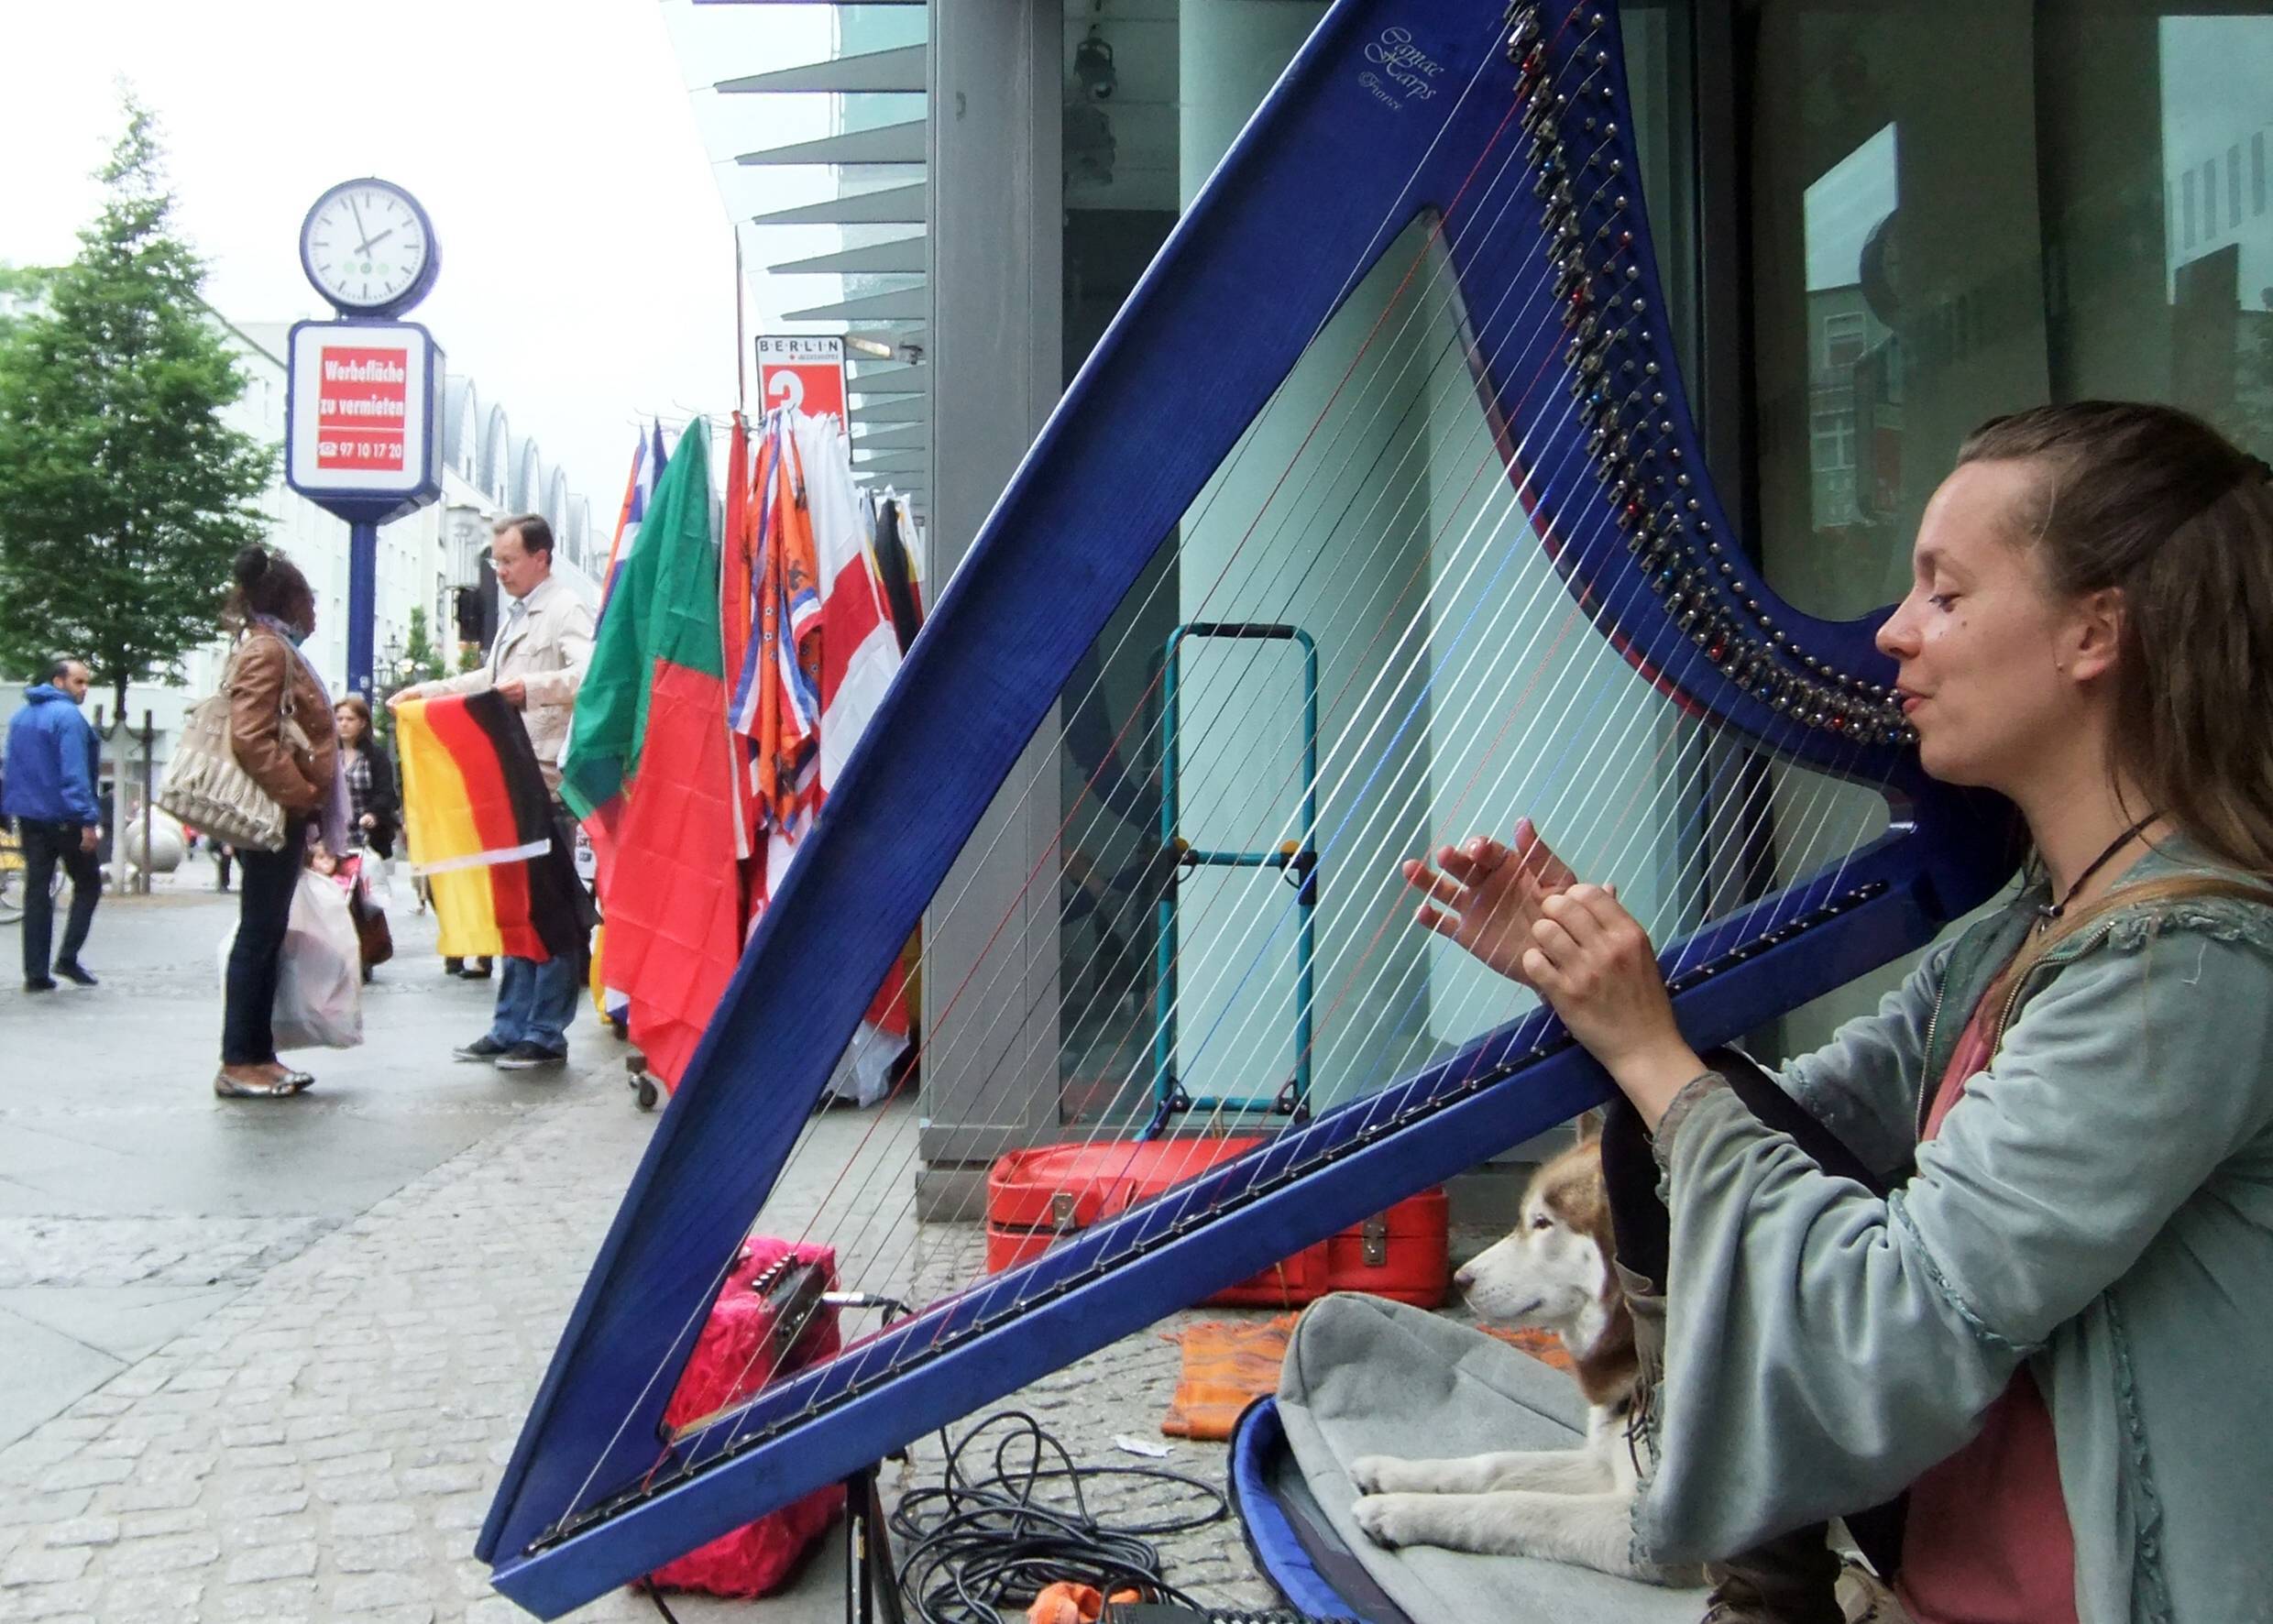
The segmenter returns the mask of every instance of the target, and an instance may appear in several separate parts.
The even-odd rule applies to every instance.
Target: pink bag
[[[681,1428],[753,1393],[772,1379],[836,1353],[842,1344],[835,1308],[815,1308],[785,1352],[779,1345],[783,1293],[762,1290],[775,1265],[818,1265],[825,1289],[837,1285],[832,1248],[754,1236],[744,1245],[701,1333],[664,1421],[667,1428]],[[648,1575],[654,1586],[739,1597],[762,1597],[780,1587],[837,1516],[844,1501],[841,1486],[830,1486],[714,1541]]]

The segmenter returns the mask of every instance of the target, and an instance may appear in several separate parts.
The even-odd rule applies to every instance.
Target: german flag
[[[429,876],[441,931],[440,950],[449,957],[506,955],[536,960],[580,952],[588,919],[574,869],[571,839],[561,828],[525,731],[511,706],[492,690],[477,694],[407,702],[394,712],[403,784],[404,822],[412,872]]]

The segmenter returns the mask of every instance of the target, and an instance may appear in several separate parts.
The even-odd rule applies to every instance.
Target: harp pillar
[[[944,587],[1062,391],[1061,153],[1062,8],[1019,0],[960,0],[931,9],[929,118],[931,348],[931,518],[928,567],[935,594]],[[1002,1150],[1054,1137],[1059,1057],[1054,1044],[1035,1042],[1030,1024],[988,1019],[998,1004],[1054,1008],[1060,960],[1055,883],[1026,884],[1060,821],[1058,712],[1052,708],[940,891],[947,899],[971,885],[961,905],[927,914],[924,1032],[942,1039],[926,1047],[918,1207],[926,1219],[978,1218],[986,1162]],[[996,950],[1020,956],[997,980],[993,960],[979,971],[944,1033],[939,1016],[977,963],[996,920],[1016,908]]]

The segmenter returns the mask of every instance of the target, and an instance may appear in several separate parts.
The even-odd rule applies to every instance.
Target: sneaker
[[[57,963],[54,967],[54,973],[82,987],[93,987],[99,984],[97,978],[86,971],[75,961]]]
[[[502,1070],[557,1070],[566,1067],[566,1052],[546,1049],[533,1042],[516,1043],[497,1059],[496,1064]]]
[[[511,1052],[513,1047],[500,1043],[486,1034],[472,1042],[454,1048],[453,1053],[457,1059],[464,1061],[493,1060]]]

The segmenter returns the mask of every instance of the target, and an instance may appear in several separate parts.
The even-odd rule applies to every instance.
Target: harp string
[[[1471,774],[1471,780],[1473,783],[1473,780],[1477,774]],[[1660,752],[1662,758],[1664,748],[1662,745]],[[1631,799],[1630,796],[1630,802],[1629,804],[1631,807]],[[1672,742],[1669,739],[1668,743]],[[1504,733],[1504,727],[1503,731]]]
[[[564,1512],[564,1516],[573,1513],[576,1508],[584,1504],[591,1490],[597,1473],[612,1454],[632,1418],[639,1413],[652,1397],[654,1389],[666,1372],[676,1367],[701,1322],[706,1318],[718,1293],[723,1287],[739,1248],[723,1259],[715,1273],[708,1291],[698,1300],[653,1369],[647,1376],[636,1396],[620,1419],[607,1443],[601,1450],[580,1483]],[[1487,71],[1493,65],[1496,45],[1479,54],[1477,62],[1464,86],[1453,112],[1439,127],[1422,158],[1414,167],[1412,172],[1416,177],[1421,173],[1444,137],[1456,122],[1459,109],[1465,105]],[[1511,106],[1507,115],[1503,117],[1490,142],[1479,155],[1461,190],[1463,194],[1489,154],[1490,147],[1495,144],[1512,121],[1515,109]],[[1367,253],[1356,263],[1343,289],[1344,298],[1365,275],[1372,257],[1370,246]],[[1380,243],[1383,233],[1391,231],[1402,217],[1402,210],[1392,204],[1392,211],[1377,228],[1374,242]],[[1556,26],[1555,38],[1559,39],[1563,31],[1577,15],[1575,10]],[[1016,911],[1020,904],[1015,900],[1010,909],[1005,911],[1002,923],[997,925],[995,933],[998,937],[1002,927]],[[1495,21],[1490,29],[1495,41],[1505,26]],[[1456,194],[1453,203],[1447,205],[1444,214],[1448,216],[1458,203],[1460,197]],[[1362,359],[1365,349],[1370,346],[1372,340],[1370,335],[1365,346],[1361,346],[1358,359]],[[1415,268],[1421,263],[1426,253],[1425,245],[1422,253],[1415,257]],[[1030,887],[1036,875],[1029,873],[1026,884]],[[1045,851],[1042,861],[1047,861],[1050,852]],[[1443,230],[1443,222],[1441,218],[1436,230]],[[1038,862],[1035,872],[1038,873],[1042,862]],[[994,839],[999,840],[1002,832],[998,830]],[[1326,410],[1331,411],[1333,401],[1329,401]],[[970,979],[967,973],[963,982],[966,986]],[[871,1123],[870,1133],[873,1133],[875,1125]],[[970,882],[966,881],[964,891],[968,890]],[[961,990],[959,986],[956,996],[960,997]],[[1049,850],[1054,850],[1056,844],[1054,840]],[[992,938],[986,951],[991,951]],[[1408,269],[1408,280],[1412,272]],[[942,1010],[942,1022],[947,1012]],[[1226,561],[1226,570],[1232,561]],[[1072,820],[1069,813],[1068,825]],[[1591,28],[1587,37],[1592,38]],[[951,1009],[953,999],[947,1007]],[[1435,239],[1433,232],[1430,242]],[[1061,828],[1059,839],[1064,834]],[[1353,370],[1357,362],[1354,358]],[[983,950],[980,959],[986,957]]]
[[[1661,747],[1659,754],[1662,759],[1664,752],[1664,747]],[[1678,899],[1676,899],[1676,905],[1678,905]],[[1470,775],[1473,779],[1474,774]],[[1630,798],[1630,806],[1631,804],[1631,796]],[[1668,742],[1671,742],[1670,738]],[[1503,730],[1504,732],[1504,728]]]
[[[1148,907],[1151,904],[1152,898],[1140,894],[1132,895],[1124,905],[1131,908],[1136,907],[1140,905]],[[1495,455],[1488,453],[1487,456],[1484,462],[1479,466],[1477,477],[1480,477],[1481,472],[1487,467],[1497,466],[1499,459]],[[1473,384],[1463,379],[1457,381],[1452,385],[1448,385],[1444,393],[1448,394],[1465,384],[1472,392],[1474,388]],[[1451,519],[1447,521],[1447,525],[1457,521],[1465,508],[1465,498],[1467,493],[1464,491],[1463,496],[1464,501],[1463,506],[1456,506]],[[1408,414],[1409,416],[1419,408],[1420,402],[1415,402],[1413,406],[1408,408]],[[1423,569],[1427,567],[1427,560],[1425,556],[1416,569]],[[1380,496],[1386,492],[1377,493],[1376,499],[1377,508],[1381,498]],[[1453,340],[1448,342],[1447,348],[1447,354],[1449,351],[1450,344],[1454,342],[1457,342],[1457,335],[1455,335]],[[1469,488],[1471,491],[1476,481],[1476,477],[1472,477],[1470,482]],[[835,1233],[835,1239],[841,1240],[841,1230]],[[1031,1015],[1033,1009],[1038,1006],[1033,1005],[1029,1005],[1027,1014]],[[1312,554],[1313,566],[1318,554],[1314,553]],[[1472,521],[1472,528],[1474,522],[1480,522],[1481,514],[1477,521]],[[1366,714],[1362,709],[1358,713],[1361,718]],[[870,1221],[872,1223],[875,1222],[875,1217],[873,1215]],[[1349,679],[1345,678],[1345,687]],[[998,1013],[997,1019],[1003,1018]],[[970,1028],[966,1027],[962,1029],[967,1032]],[[1438,400],[1442,400],[1444,396],[1440,395]],[[854,1250],[859,1249],[855,1244]],[[1432,362],[1432,371],[1434,366]],[[1330,711],[1334,707],[1329,706]],[[1409,359],[1408,365],[1411,365]],[[1359,664],[1363,664],[1362,658]],[[1411,500],[1410,495],[1407,499]],[[1286,521],[1282,521],[1282,525]],[[1377,415],[1378,410],[1377,407]],[[1441,541],[1441,532],[1439,538]]]

